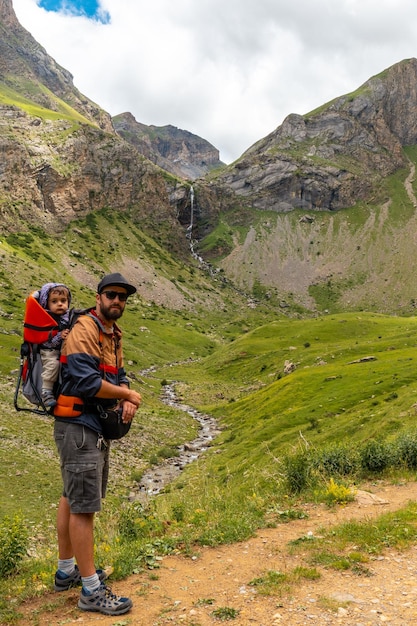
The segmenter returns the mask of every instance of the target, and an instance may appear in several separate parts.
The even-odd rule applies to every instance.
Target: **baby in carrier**
[[[57,323],[58,327],[58,332],[50,337],[47,341],[41,344],[40,349],[40,353],[42,365],[42,390],[41,394],[44,405],[48,408],[55,406],[56,402],[54,394],[54,386],[59,374],[59,365],[60,351],[63,341],[67,336],[69,332],[69,311],[71,300],[71,294],[69,288],[63,284],[57,283],[46,283],[39,291],[39,303]]]

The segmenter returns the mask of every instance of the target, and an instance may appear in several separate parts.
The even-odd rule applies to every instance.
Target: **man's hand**
[[[141,402],[141,395],[137,392],[133,390],[129,390],[131,397],[121,402],[122,414],[122,421],[125,423],[131,422]]]
[[[102,380],[100,389],[96,394],[96,398],[114,399],[120,401],[119,406],[124,406],[125,402],[134,406],[134,413],[140,405],[142,400],[140,393],[130,388],[125,384],[115,385],[106,380]],[[126,415],[124,411],[122,415]]]
[[[128,397],[124,399],[130,403],[135,405],[137,409],[140,405],[142,400],[140,393],[132,389],[129,389]]]

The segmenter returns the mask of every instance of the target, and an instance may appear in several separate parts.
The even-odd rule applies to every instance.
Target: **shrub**
[[[14,518],[4,517],[0,523],[0,577],[4,577],[17,571],[19,564],[27,552],[28,546],[28,531],[22,518],[18,514]]]
[[[361,466],[363,470],[373,473],[381,473],[391,465],[394,457],[393,454],[393,449],[391,445],[385,442],[372,439],[365,444],[360,450]]]
[[[399,436],[396,443],[396,447],[397,459],[396,457],[397,464],[400,464],[411,470],[417,469],[417,433],[416,432],[412,433],[407,433]]]
[[[284,479],[287,487],[290,493],[297,494],[303,491],[310,485],[312,477],[312,466],[310,456],[307,452],[299,452],[292,455],[285,457],[283,461],[284,467]]]
[[[163,523],[155,517],[151,511],[145,510],[141,503],[137,502],[133,502],[124,504],[120,511],[119,517],[118,528],[120,539],[128,543],[138,539],[149,538],[163,534]]]
[[[354,499],[354,494],[351,489],[343,485],[337,483],[331,478],[329,482],[323,495],[324,500],[327,504],[332,505],[337,503],[341,504],[355,500]]]
[[[350,476],[356,473],[359,468],[359,461],[357,453],[355,449],[351,447],[339,445],[336,445],[323,450],[318,457],[318,467],[327,477],[336,475],[343,476]]]

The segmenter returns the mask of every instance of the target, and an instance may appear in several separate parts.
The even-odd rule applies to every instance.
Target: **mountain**
[[[3,0],[0,4],[0,84],[7,89],[1,100],[3,104],[8,94],[10,100],[16,94],[47,109],[58,112],[64,112],[63,102],[72,107],[88,120],[108,132],[112,132],[111,118],[105,111],[82,94],[74,87],[72,75],[53,60],[39,43],[19,24],[13,9],[12,0]]]
[[[396,64],[369,80],[353,93],[341,96],[306,115],[291,115],[273,132],[253,145],[232,165],[207,175],[196,187],[197,215],[201,210],[199,253],[218,267],[240,289],[275,304],[278,309],[303,313],[314,311],[376,310],[382,312],[414,314],[416,305],[415,275],[417,264],[414,253],[417,224],[417,187],[415,181],[417,158],[417,59],[408,59]]]
[[[219,159],[219,151],[207,141],[187,131],[179,129],[171,125],[160,127],[152,125],[148,126],[137,122],[133,115],[127,112],[116,116],[112,118],[113,125],[117,133],[133,146],[148,159],[163,169],[183,179],[192,180],[203,176],[210,171],[224,165]]]
[[[234,191],[247,205],[264,210],[287,211],[296,208],[311,210],[336,210],[351,206],[373,194],[383,178],[407,164],[402,147],[417,144],[417,59],[409,59],[395,65],[369,80],[353,93],[342,96],[306,115],[290,114],[276,130],[250,147],[234,164],[216,177],[217,184]]]
[[[11,0],[2,0],[0,7],[0,147],[4,156],[0,172],[0,191],[2,214],[1,231],[6,232],[26,229],[28,225],[40,226],[50,232],[60,231],[72,220],[88,215],[92,211],[111,205],[114,211],[129,211],[134,219],[140,219],[143,228],[153,231],[156,225],[160,225],[160,237],[169,239],[169,245],[181,255],[188,249],[178,217],[189,200],[189,188],[180,179],[171,176],[149,161],[114,131],[110,115],[74,88],[71,74],[59,66],[19,23],[14,12]]]
[[[0,148],[4,157],[0,166],[0,232],[5,235],[37,230],[60,236],[75,220],[93,219],[99,211],[126,217],[170,254],[233,285],[239,293],[288,315],[363,308],[387,312],[414,313],[416,302],[414,276],[417,270],[414,254],[416,225],[417,189],[414,182],[417,159],[417,59],[404,60],[372,78],[354,92],[342,96],[305,115],[290,115],[276,130],[254,144],[232,165],[222,166],[217,150],[203,139],[171,126],[159,127],[142,125],[127,112],[113,118],[74,87],[71,74],[59,66],[18,22],[10,0],[3,0],[0,9]],[[148,260],[157,273],[158,259]]]

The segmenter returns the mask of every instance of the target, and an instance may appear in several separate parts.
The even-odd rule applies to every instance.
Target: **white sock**
[[[69,559],[59,559],[58,562],[58,570],[59,570],[67,575],[71,575],[73,572],[75,568],[75,558],[73,557]]]
[[[97,573],[94,573],[94,574],[88,577],[82,577],[82,583],[84,590],[91,594],[98,590],[101,584],[99,577]]]

